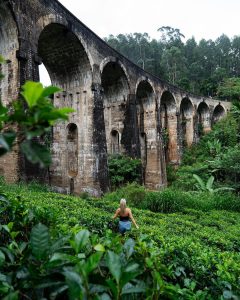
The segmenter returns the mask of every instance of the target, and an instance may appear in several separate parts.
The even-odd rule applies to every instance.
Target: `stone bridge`
[[[53,187],[58,191],[79,193],[84,190],[96,195],[109,189],[107,158],[109,153],[122,153],[142,159],[143,171],[143,182],[148,188],[157,189],[167,184],[166,173],[166,164],[179,165],[184,147],[189,147],[192,143],[196,143],[203,133],[211,130],[212,125],[228,112],[230,104],[190,94],[148,73],[111,48],[56,0],[0,0],[0,53],[8,62],[0,68],[6,76],[0,84],[0,97],[5,104],[19,96],[19,87],[27,80],[39,81],[39,65],[43,63],[47,69],[53,84],[62,88],[62,92],[55,95],[54,102],[57,107],[69,106],[75,109],[68,122],[59,124],[53,128],[52,147],[53,162],[47,177]],[[41,171],[27,162],[19,153],[17,148],[12,153],[2,159],[0,165],[0,175],[4,175],[8,181],[15,181],[21,178],[30,179],[38,177],[46,177],[46,171]]]

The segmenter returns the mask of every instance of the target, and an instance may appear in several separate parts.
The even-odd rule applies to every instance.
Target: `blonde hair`
[[[126,205],[126,199],[122,198],[120,201],[120,213],[123,214],[125,213]]]

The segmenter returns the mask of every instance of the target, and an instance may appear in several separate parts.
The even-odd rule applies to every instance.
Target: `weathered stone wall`
[[[115,51],[83,24],[56,0],[5,0],[0,3],[0,53],[7,58],[8,64],[3,67],[3,71],[6,75],[0,86],[0,94],[4,102],[16,97],[19,92],[19,86],[27,80],[39,80],[39,64],[43,63],[48,71],[53,84],[61,87],[62,91],[55,95],[53,101],[57,107],[69,106],[75,109],[68,121],[54,126],[52,134],[52,156],[53,162],[49,172],[27,163],[17,150],[1,161],[0,172],[6,176],[7,180],[16,180],[21,177],[26,179],[39,178],[47,178],[55,189],[62,192],[77,193],[85,190],[96,196],[109,189],[107,154],[119,152],[142,159],[144,184],[151,189],[157,189],[167,184],[166,171],[166,163],[176,165],[180,162],[183,149],[198,141],[202,132],[210,131],[211,125],[225,115],[230,106],[226,103],[220,103],[211,99],[204,99],[187,93],[146,72]]]

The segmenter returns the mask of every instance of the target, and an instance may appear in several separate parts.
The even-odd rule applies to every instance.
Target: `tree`
[[[186,37],[180,32],[181,31],[177,28],[173,28],[169,26],[163,26],[157,29],[159,30],[157,31],[161,32],[161,40],[167,45],[173,46],[171,45],[179,46],[179,44],[182,44],[182,40],[181,39]]]
[[[240,79],[239,77],[237,78],[229,78],[225,79],[218,89],[217,92],[218,97],[232,101],[235,100],[239,101],[240,99]]]

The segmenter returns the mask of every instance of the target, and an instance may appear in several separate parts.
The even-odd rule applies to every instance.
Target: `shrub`
[[[113,155],[109,156],[108,164],[109,168],[109,175],[112,187],[114,188],[119,187],[127,183],[136,182],[140,183],[142,175],[141,174],[141,160],[139,159],[134,159],[130,157],[123,155],[119,154],[118,154]]]
[[[165,189],[164,191],[156,192],[147,192],[144,201],[144,208],[149,209],[152,211],[157,212],[170,213],[180,211],[185,207],[187,201],[186,198],[189,198],[189,194],[172,189]]]
[[[237,196],[230,192],[212,193],[206,191],[204,192],[191,192],[189,193],[189,197],[186,197],[186,203],[185,201],[186,208],[190,208],[203,211],[208,211],[216,209],[219,210],[223,210],[236,211],[240,212],[240,200]]]
[[[144,187],[139,185],[136,183],[132,183],[120,188],[113,192],[105,195],[104,198],[106,200],[119,202],[121,198],[125,198],[127,200],[127,204],[132,205],[136,207],[142,208],[144,204],[143,204],[146,193],[146,191]]]

